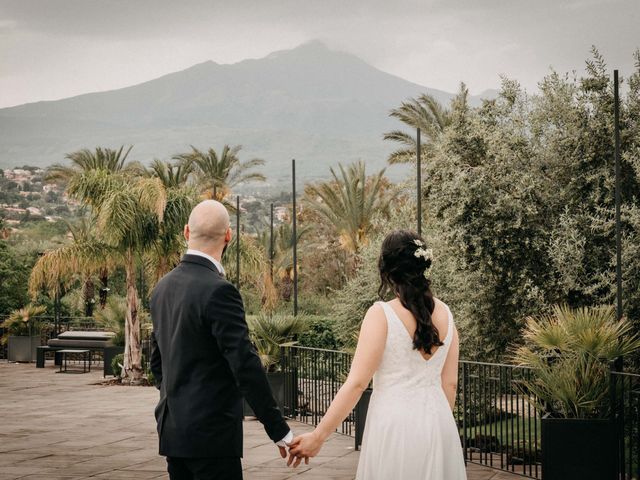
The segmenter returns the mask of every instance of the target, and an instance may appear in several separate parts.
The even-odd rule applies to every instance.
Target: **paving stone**
[[[168,480],[165,458],[158,456],[158,442],[153,411],[158,398],[158,390],[148,387],[99,386],[102,377],[98,371],[80,375],[56,375],[52,360],[42,369],[36,369],[34,364],[16,364],[0,361],[0,403],[3,407],[3,417],[0,423],[0,480],[82,480],[86,479],[135,480],[157,479]],[[245,480],[354,480],[360,452],[355,451],[353,438],[337,434],[329,439],[317,457],[295,469],[288,467],[258,421],[248,418],[244,423],[244,450],[243,467]],[[471,464],[468,468],[469,480],[514,480],[519,477]],[[296,422],[289,422],[295,435],[311,431],[311,426]]]

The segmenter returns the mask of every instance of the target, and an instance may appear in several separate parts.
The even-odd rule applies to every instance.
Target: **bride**
[[[296,466],[319,453],[325,440],[331,435],[352,410],[373,377],[373,391],[369,406],[356,480],[388,480],[393,478],[412,480],[466,480],[465,466],[457,427],[452,413],[456,395],[459,346],[457,333],[449,307],[431,294],[430,282],[425,275],[431,264],[431,254],[418,234],[400,229],[389,234],[383,242],[378,264],[381,279],[380,296],[389,291],[396,297],[388,302],[377,302],[370,307],[364,318],[350,372],[346,381],[337,394],[322,420],[313,432],[296,437],[291,443],[288,463]]]

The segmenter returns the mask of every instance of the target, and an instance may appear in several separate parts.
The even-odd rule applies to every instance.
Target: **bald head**
[[[189,247],[203,251],[222,249],[229,240],[231,235],[229,215],[225,207],[220,202],[213,200],[205,200],[195,206],[190,215],[187,226],[185,228],[185,237],[188,241]]]

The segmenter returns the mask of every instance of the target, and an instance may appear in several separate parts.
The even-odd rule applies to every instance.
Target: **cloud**
[[[640,22],[640,2],[636,0],[395,0],[233,0],[187,0],[183,2],[164,0],[0,0],[0,106],[118,87],[139,82],[210,59],[224,64],[263,56],[272,51],[289,48],[318,37],[332,47],[352,53],[377,67],[415,82],[449,91],[456,90],[460,81],[465,81],[473,92],[497,87],[501,73],[514,78],[531,90],[552,65],[560,71],[580,69],[593,44],[598,46],[609,63],[628,70],[632,68],[631,52],[638,46],[637,26]]]

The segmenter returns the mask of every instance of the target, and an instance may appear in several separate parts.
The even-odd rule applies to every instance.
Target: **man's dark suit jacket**
[[[191,458],[230,457],[242,457],[243,431],[243,396],[247,400],[273,442],[281,441],[290,431],[273,397],[265,372],[249,338],[241,296],[235,286],[224,279],[208,259],[195,255],[185,255],[179,265],[159,281],[152,294],[151,303],[151,315],[153,323],[151,369],[160,392],[160,400],[155,411],[160,442],[160,454],[165,456]]]

